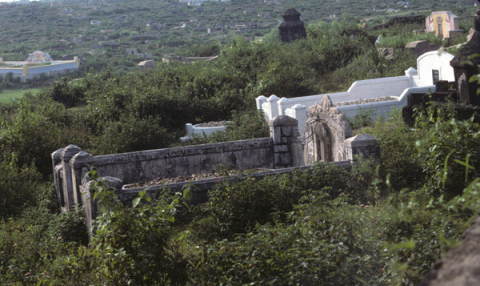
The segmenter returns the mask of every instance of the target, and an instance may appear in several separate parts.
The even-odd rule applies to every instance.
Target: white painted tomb
[[[405,76],[390,77],[355,81],[346,92],[312,95],[308,96],[287,98],[279,98],[275,95],[272,95],[268,98],[264,96],[260,96],[256,98],[257,109],[263,110],[267,121],[279,115],[287,115],[297,119],[300,134],[303,134],[308,108],[316,103],[320,103],[325,95],[329,95],[332,101],[341,113],[352,119],[362,109],[366,111],[374,110],[375,117],[388,115],[393,108],[399,109],[406,106],[408,95],[412,93],[426,93],[435,91],[435,82],[439,80],[455,81],[454,72],[449,62],[455,57],[447,52],[439,51],[432,51],[424,54],[417,58],[417,69],[411,67],[405,71]]]

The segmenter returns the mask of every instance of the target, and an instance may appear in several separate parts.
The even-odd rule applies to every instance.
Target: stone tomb
[[[291,9],[286,10],[282,16],[284,20],[280,25],[278,29],[279,29],[279,35],[282,42],[286,43],[294,41],[294,40],[306,38],[306,31],[303,23],[300,19],[301,14],[293,8],[289,8]]]
[[[361,134],[351,138],[352,132],[348,123],[345,117],[333,104],[329,96],[327,94],[320,104],[316,104],[310,107],[309,110],[304,133],[304,161],[306,165],[321,161],[325,162],[349,160],[353,160],[358,154],[366,158],[373,158],[378,159],[380,155],[377,143],[375,138],[367,134]]]

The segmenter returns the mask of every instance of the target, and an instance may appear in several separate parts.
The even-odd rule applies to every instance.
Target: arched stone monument
[[[347,153],[345,149],[345,139],[351,137],[352,133],[349,125],[344,115],[340,113],[338,109],[334,107],[330,98],[327,94],[320,104],[315,104],[309,108],[304,135],[305,143],[304,152],[305,164],[313,164],[314,162],[323,161],[325,162],[346,160]]]

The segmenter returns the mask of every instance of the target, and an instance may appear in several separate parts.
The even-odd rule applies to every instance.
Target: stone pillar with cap
[[[372,136],[368,134],[359,134],[359,135],[349,138],[345,140],[345,150],[346,160],[355,161],[359,155],[360,157],[373,159],[376,161],[380,160],[380,152],[378,144],[377,139]]]
[[[28,65],[26,62],[25,65],[24,63],[22,67],[23,71],[23,76],[28,76],[29,72],[28,71]]]
[[[62,189],[63,187],[63,194],[65,202],[65,206],[64,207],[66,211],[67,211],[74,207],[75,203],[75,195],[73,186],[73,182],[72,169],[69,163],[74,156],[82,150],[78,146],[71,144],[63,149],[61,155],[60,153],[60,158],[62,166],[62,172],[63,178],[62,182],[63,184]]]
[[[66,211],[65,206],[69,204],[65,200],[65,199],[63,191],[62,172],[61,153],[63,152],[64,148],[60,148],[51,154],[52,162],[53,176],[56,193],[58,207],[59,207],[62,213]]]
[[[78,56],[74,56],[74,59],[73,59],[76,64],[77,64],[77,67],[81,66],[80,65],[80,60]]]
[[[301,143],[299,138],[300,134],[298,131],[298,121],[291,117],[284,115],[280,115],[270,120],[269,124],[271,137],[273,141],[274,155],[274,168],[285,168],[294,166],[296,162],[302,161],[301,158],[295,158],[295,154],[299,154],[295,148],[299,148]]]
[[[74,155],[70,161],[69,164],[72,174],[72,185],[74,197],[74,204],[79,206],[83,205],[81,197],[81,193],[80,188],[81,184],[85,183],[83,179],[89,171],[87,167],[92,163],[93,156],[85,151],[81,150],[81,151]]]

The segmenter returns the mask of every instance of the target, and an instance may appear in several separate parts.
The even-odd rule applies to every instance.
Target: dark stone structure
[[[289,8],[291,9],[286,10],[282,16],[284,20],[279,27],[279,33],[281,41],[285,43],[291,42],[295,40],[300,39],[306,38],[306,33],[305,29],[304,24],[300,19],[301,14],[293,8]]]
[[[425,107],[426,103],[430,102],[439,107],[445,104],[448,97],[456,102],[455,107],[459,119],[466,120],[476,113],[475,121],[480,122],[480,96],[477,92],[480,86],[476,81],[469,82],[471,77],[480,73],[478,66],[480,65],[480,7],[476,13],[474,19],[474,32],[471,38],[459,51],[458,55],[453,58],[450,63],[454,70],[455,82],[450,83],[445,81],[436,81],[436,90],[431,94],[410,94],[408,97],[407,106],[403,108],[403,117],[406,123],[413,126],[413,114],[414,107],[418,106]]]
[[[469,83],[469,79],[474,75],[479,73],[478,65],[480,64],[480,8],[476,13],[474,19],[474,32],[472,38],[459,50],[459,54],[451,61],[451,65],[454,69],[455,77],[455,83],[459,99],[467,104],[480,105],[480,95],[476,94],[479,87],[476,81]]]
[[[437,286],[462,285],[467,286],[480,285],[480,242],[480,214],[472,222],[470,226],[464,234],[461,245],[452,249],[440,260],[435,263],[430,271],[419,285],[424,286]],[[480,64],[480,28],[480,8],[476,13],[474,23],[474,33],[472,38],[461,49],[456,57],[451,61],[451,65],[454,69],[455,79],[453,94],[448,87],[453,84],[446,83],[436,84],[437,91],[432,94],[432,101],[436,104],[442,96],[442,92],[445,94],[451,93],[457,101],[456,108],[459,118],[469,117],[475,113],[480,114],[480,97],[477,93],[478,84],[474,82],[469,83],[470,77],[479,73],[478,65]],[[479,116],[475,117],[477,123]],[[471,61],[470,65],[467,61]]]

